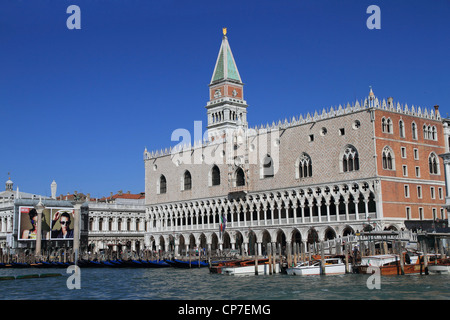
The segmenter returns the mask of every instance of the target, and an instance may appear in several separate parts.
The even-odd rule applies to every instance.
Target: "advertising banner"
[[[42,232],[41,236],[42,240],[73,240],[74,232],[74,210],[70,208],[44,208],[42,215],[42,226],[41,228]],[[38,215],[36,209],[33,207],[21,206],[19,209],[19,229],[18,240],[36,240],[37,232],[37,225]]]

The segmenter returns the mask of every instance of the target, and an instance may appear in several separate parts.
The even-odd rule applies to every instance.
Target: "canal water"
[[[423,275],[381,276],[380,289],[369,289],[367,285],[368,275],[353,274],[321,276],[289,276],[285,274],[235,276],[209,273],[208,268],[190,269],[165,268],[161,269],[105,268],[82,268],[80,274],[80,289],[68,289],[67,283],[72,273],[67,273],[65,269],[0,269],[0,276],[13,276],[33,274],[59,273],[63,276],[54,277],[7,280],[0,281],[0,300],[230,300],[375,300],[450,300],[450,275],[438,274]]]

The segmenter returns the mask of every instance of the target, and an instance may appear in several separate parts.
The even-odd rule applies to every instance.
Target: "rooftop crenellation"
[[[286,129],[290,127],[312,123],[319,121],[341,116],[351,113],[374,108],[428,119],[440,121],[441,117],[437,105],[430,109],[413,106],[409,107],[408,104],[395,103],[391,97],[380,100],[374,96],[372,90],[371,94],[363,100],[352,103],[347,103],[346,105],[332,106],[328,109],[323,108],[321,112],[316,111],[313,113],[308,112],[305,116],[301,114],[297,117],[285,118],[284,121],[280,120],[271,124],[261,125],[247,128],[256,134],[265,133],[275,130]],[[193,145],[190,143],[185,144],[149,152],[145,148],[144,155],[144,161],[147,160],[169,155],[177,152],[186,151],[207,146],[212,142],[205,139],[202,141],[195,141]]]

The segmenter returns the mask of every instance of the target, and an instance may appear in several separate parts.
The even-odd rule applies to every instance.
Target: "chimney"
[[[440,105],[435,105],[434,108],[436,112],[438,112],[439,106]]]
[[[120,191],[119,189],[118,194],[120,197],[123,193],[123,191],[121,190]]]

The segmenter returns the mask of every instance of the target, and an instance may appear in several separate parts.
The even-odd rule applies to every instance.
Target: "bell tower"
[[[211,80],[209,86],[209,100],[206,107],[208,120],[208,136],[211,142],[222,137],[230,130],[235,130],[239,128],[245,129],[248,127],[247,118],[247,105],[243,93],[243,84],[238,70],[226,35],[228,30],[223,27],[223,36],[221,45]]]

